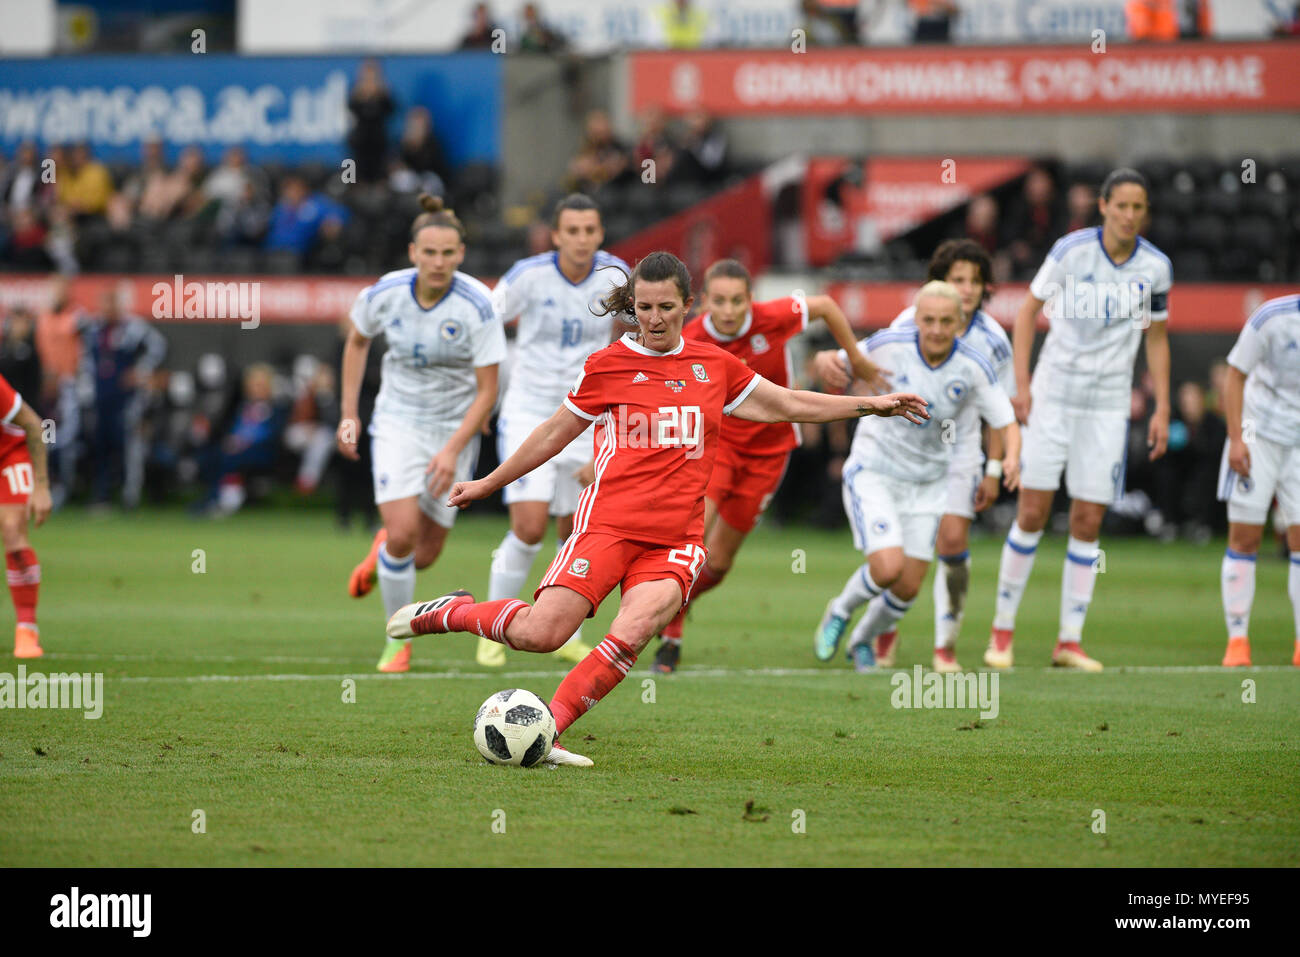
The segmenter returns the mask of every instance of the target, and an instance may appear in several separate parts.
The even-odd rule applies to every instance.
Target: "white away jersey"
[[[557,410],[589,355],[611,343],[612,316],[594,314],[601,309],[600,302],[614,286],[623,284],[631,270],[623,260],[605,251],[597,251],[590,274],[575,285],[560,270],[557,251],[519,260],[498,283],[492,292],[492,303],[498,319],[505,323],[519,317],[516,353],[502,409],[503,414],[542,411],[546,416]]]
[[[1016,395],[1016,390],[1012,344],[1003,327],[983,310],[977,308],[966,329],[959,338],[983,357],[993,368],[998,381],[1009,398]],[[981,444],[980,415],[974,404],[966,404],[957,417],[958,445],[956,455],[960,458],[979,458]],[[903,310],[890,325],[891,329],[905,328],[915,329],[915,306]]]
[[[858,421],[849,460],[868,470],[904,480],[920,482],[936,481],[946,474],[952,454],[961,438],[962,411],[969,406],[994,428],[1003,428],[1015,420],[1013,410],[992,366],[979,352],[958,338],[948,358],[934,368],[921,355],[918,330],[914,327],[882,330],[857,346],[871,361],[891,371],[891,384],[896,391],[916,393],[928,402],[929,419],[917,425],[902,417],[866,416]]]
[[[1054,244],[1030,286],[1031,295],[1043,301],[1050,327],[1033,376],[1032,394],[1035,402],[1049,401],[1074,409],[1116,411],[1129,409],[1135,355],[1149,322],[1168,320],[1167,298],[1172,284],[1171,260],[1140,236],[1132,253],[1123,263],[1115,264],[1102,245],[1102,228],[1096,227],[1069,233]]]
[[[1229,364],[1247,375],[1243,406],[1243,422],[1252,422],[1255,433],[1273,442],[1290,447],[1300,446],[1300,295],[1293,294],[1272,299],[1262,304],[1249,318],[1227,358]]]
[[[492,311],[489,289],[474,277],[455,271],[449,289],[431,309],[423,309],[415,299],[416,268],[389,272],[359,294],[351,313],[351,320],[360,333],[370,338],[384,333],[388,347],[383,359],[381,384],[372,420],[391,417],[427,430],[459,425],[477,392],[474,368],[502,363],[507,353],[503,326]]]

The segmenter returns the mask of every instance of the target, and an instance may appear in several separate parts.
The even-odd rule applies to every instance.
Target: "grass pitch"
[[[596,767],[522,770],[487,766],[473,748],[469,725],[481,700],[502,687],[523,686],[548,699],[564,672],[558,660],[512,652],[504,674],[475,666],[472,638],[418,638],[412,674],[377,676],[383,616],[378,594],[354,602],[344,587],[369,538],[336,533],[326,512],[253,511],[225,523],[196,522],[174,511],[93,521],[67,510],[34,536],[44,573],[40,609],[45,658],[24,663],[31,672],[103,672],[106,703],[98,721],[71,710],[0,710],[0,865],[617,865],[1300,865],[1300,824],[1292,809],[1299,788],[1300,670],[1289,666],[1293,637],[1284,563],[1261,556],[1252,630],[1256,670],[1218,670],[1224,639],[1217,578],[1222,548],[1112,539],[1089,619],[1085,646],[1108,666],[1100,676],[1046,669],[1055,634],[1064,540],[1047,537],[1019,621],[1016,671],[1000,676],[998,717],[981,721],[975,709],[895,709],[891,674],[857,676],[844,661],[821,666],[811,654],[811,634],[825,602],[858,563],[847,534],[763,527],[748,542],[730,579],[692,611],[680,674],[648,683],[649,650],[626,681],[565,736]],[[485,592],[490,552],[505,531],[504,517],[463,515],[439,563],[421,575],[417,599],[462,586]],[[999,541],[975,541],[972,594],[958,656],[969,669],[978,666],[991,616]],[[929,581],[903,627],[899,667],[930,663],[932,617]],[[615,594],[584,630],[593,645],[615,614]],[[0,671],[14,674],[19,662],[5,656]]]

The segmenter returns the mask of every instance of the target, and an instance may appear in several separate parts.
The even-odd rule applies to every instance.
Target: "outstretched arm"
[[[515,452],[486,477],[476,481],[456,483],[452,488],[448,505],[463,508],[473,501],[484,498],[543,464],[561,451],[591,424],[562,405],[550,418],[534,429]]]
[[[900,415],[917,424],[929,418],[926,401],[916,394],[894,393],[882,396],[837,396],[807,391],[785,389],[763,378],[732,413],[738,418],[760,422],[828,422],[871,415],[891,416]]]
[[[864,355],[859,348],[849,321],[838,304],[828,295],[816,295],[808,298],[807,303],[809,318],[823,320],[835,341],[846,354],[848,362],[855,376],[876,391],[885,391],[889,385],[884,375],[888,370],[883,370]]]

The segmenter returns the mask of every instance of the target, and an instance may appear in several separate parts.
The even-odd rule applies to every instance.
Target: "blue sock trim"
[[[1300,553],[1291,553],[1290,558],[1290,562],[1293,564],[1300,565]]]
[[[400,572],[404,571],[412,565],[414,560],[414,553],[410,554],[404,559],[396,561],[387,555],[386,549],[382,545],[377,554],[380,565],[386,570],[392,572]]]
[[[1009,537],[1006,541],[1006,545],[1016,552],[1021,554],[1030,555],[1036,553],[1037,544],[1026,546],[1019,545],[1012,541]]]
[[[858,573],[864,587],[873,598],[880,594],[882,590],[874,585],[868,574],[865,566],[861,566]]]
[[[963,562],[971,556],[968,548],[960,553],[949,555],[939,555],[939,560],[949,564],[954,564]]]
[[[1226,557],[1236,560],[1242,560],[1252,562],[1256,562],[1258,556],[1254,554],[1239,553],[1229,548],[1225,550]]]
[[[1095,565],[1097,561],[1097,557],[1090,558],[1072,553],[1067,551],[1067,559],[1075,563],[1087,566],[1091,566]]]
[[[901,605],[897,603],[899,600],[889,592],[883,592],[883,600],[887,606],[896,611],[902,613],[910,609],[912,603],[908,602]]]

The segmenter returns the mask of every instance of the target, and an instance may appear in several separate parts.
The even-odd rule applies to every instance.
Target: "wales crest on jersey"
[[[702,363],[692,363],[692,370],[697,380],[703,382],[709,381],[707,371]]]

